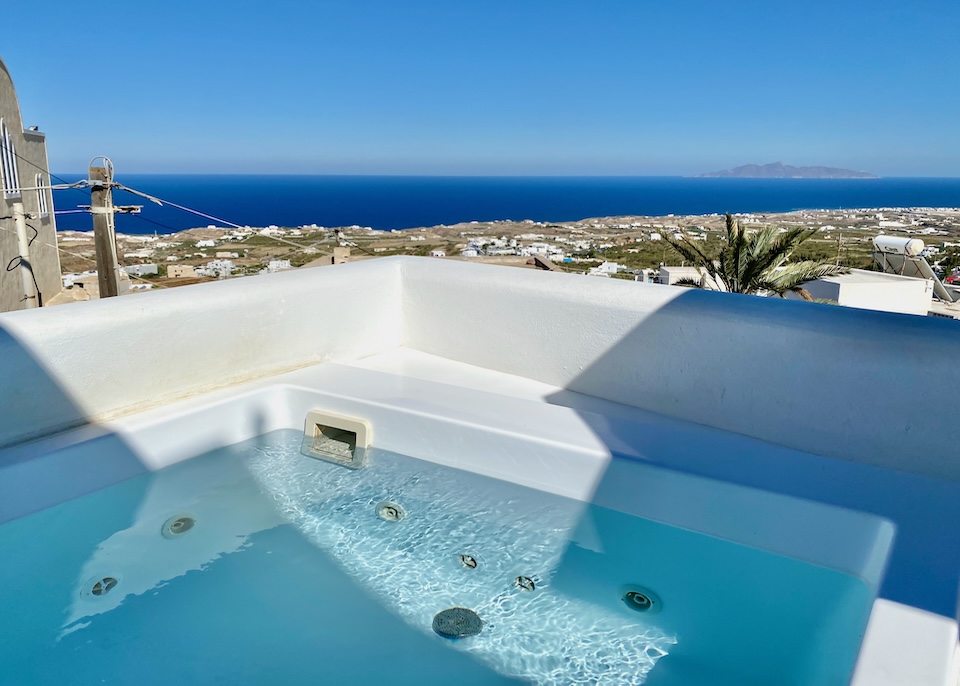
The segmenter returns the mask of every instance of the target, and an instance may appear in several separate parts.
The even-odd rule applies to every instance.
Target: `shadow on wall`
[[[574,409],[619,460],[637,460],[711,478],[878,515],[895,523],[896,537],[880,596],[950,618],[957,618],[960,569],[960,469],[953,447],[960,443],[960,426],[948,404],[936,402],[931,388],[953,388],[959,381],[960,328],[954,322],[822,305],[690,290],[645,317],[638,325],[548,400]],[[625,419],[583,411],[570,397],[570,391],[605,398],[648,411],[624,410]],[[596,501],[623,488],[616,459],[597,486]]]
[[[28,348],[6,329],[0,327],[0,358],[3,362],[3,384],[0,396],[0,485],[0,524],[48,506],[133,477],[148,471],[136,452],[118,436],[89,421],[78,404]],[[73,465],[82,460],[87,467],[80,471]],[[77,430],[69,438],[58,434],[68,430]],[[76,445],[78,438],[86,442],[81,446]]]
[[[62,430],[83,426],[88,423],[86,418],[78,406],[44,367],[18,339],[4,328],[0,326],[0,359],[3,365],[3,380],[0,398],[0,448],[12,444],[51,433],[50,427]]]

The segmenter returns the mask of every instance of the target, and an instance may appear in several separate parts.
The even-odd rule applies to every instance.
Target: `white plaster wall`
[[[690,279],[698,281],[702,278],[702,272],[697,267],[674,266],[672,267],[664,266],[660,268],[659,279],[660,284],[674,285],[678,281],[682,279]]]
[[[166,402],[198,392],[326,360],[347,361],[404,345],[418,350],[823,455],[960,480],[960,461],[952,458],[960,438],[960,426],[949,404],[936,402],[929,388],[959,381],[960,330],[954,321],[568,275],[422,258],[388,258],[321,269],[303,270],[0,316],[0,445]]]
[[[927,316],[932,304],[933,291],[932,282],[927,280],[886,274],[871,283],[862,283],[846,280],[841,276],[839,282],[831,279],[817,280],[805,283],[804,287],[814,299],[830,300],[844,306],[890,312]],[[799,295],[788,292],[785,297],[792,300],[802,300]],[[861,269],[854,272],[869,273]]]
[[[828,456],[960,480],[960,460],[955,460],[955,447],[960,441],[960,425],[950,404],[935,402],[931,382],[941,389],[960,382],[960,328],[952,321],[800,302],[604,280],[569,275],[411,258],[403,263],[404,344],[432,354],[522,376],[610,400]]]
[[[0,446],[74,425],[166,402],[190,394],[318,362],[351,360],[397,346],[400,339],[400,266],[397,260],[385,260],[267,275],[0,315]]]
[[[842,284],[839,295],[839,304],[851,307],[926,316],[932,305],[933,288],[931,282],[923,279],[906,279],[902,281],[870,284],[852,283]]]
[[[830,300],[834,302],[838,302],[840,298],[840,292],[841,288],[839,283],[825,280],[815,280],[802,284],[813,299]],[[800,295],[788,291],[784,297],[793,300],[803,300]]]

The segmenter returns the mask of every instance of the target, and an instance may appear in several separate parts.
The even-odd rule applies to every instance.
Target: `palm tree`
[[[716,256],[710,257],[685,237],[680,240],[666,238],[667,242],[686,260],[699,269],[702,275],[701,280],[681,279],[676,285],[747,294],[775,293],[781,297],[788,291],[796,293],[806,300],[814,300],[801,284],[820,278],[849,272],[847,267],[808,260],[792,263],[788,261],[795,249],[812,237],[816,232],[793,228],[782,233],[777,227],[767,227],[749,235],[728,212],[726,216],[726,242]]]

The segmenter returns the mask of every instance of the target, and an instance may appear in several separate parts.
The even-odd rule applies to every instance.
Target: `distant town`
[[[721,214],[686,216],[629,216],[594,218],[568,222],[512,221],[474,222],[384,232],[361,226],[325,227],[314,225],[292,227],[196,228],[172,234],[133,235],[117,234],[119,254],[131,291],[180,286],[206,281],[328,265],[396,255],[411,255],[531,268],[543,268],[637,281],[656,281],[660,265],[679,265],[680,258],[664,238],[702,242],[707,253],[720,244],[725,219]],[[872,238],[882,234],[915,236],[925,241],[924,255],[945,279],[960,262],[960,209],[910,208],[877,208],[849,210],[809,210],[786,213],[753,213],[736,215],[747,229],[773,225],[785,229],[801,227],[816,231],[816,236],[802,246],[796,257],[835,262],[854,268],[871,269]],[[96,298],[95,253],[92,232],[62,231],[58,232],[66,300]]]

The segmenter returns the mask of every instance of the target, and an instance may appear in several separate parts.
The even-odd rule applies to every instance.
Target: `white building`
[[[202,240],[196,241],[195,246],[198,248],[215,247],[218,241],[211,239],[204,239]]]
[[[446,255],[445,251],[443,250],[433,250],[429,253],[431,257],[445,257]]]
[[[222,277],[231,275],[235,268],[234,263],[230,260],[221,260],[209,261],[203,269],[203,275]]]
[[[270,273],[293,269],[290,260],[283,259],[285,260],[272,259],[268,263],[265,270]]]
[[[693,280],[699,282],[702,277],[702,272],[699,268],[688,266],[661,266],[659,270],[659,284],[673,285],[682,280]]]
[[[159,271],[157,264],[140,264],[136,265],[130,265],[122,268],[129,275],[141,277],[151,275],[157,275]]]
[[[926,316],[931,310],[934,292],[934,285],[932,280],[857,269],[853,269],[849,273],[826,277],[802,285],[814,299],[828,300],[849,307]],[[788,293],[787,297],[791,299],[800,299],[799,295]]]
[[[623,268],[617,263],[609,261],[603,261],[600,265],[594,268],[599,272],[609,274],[615,274]]]

